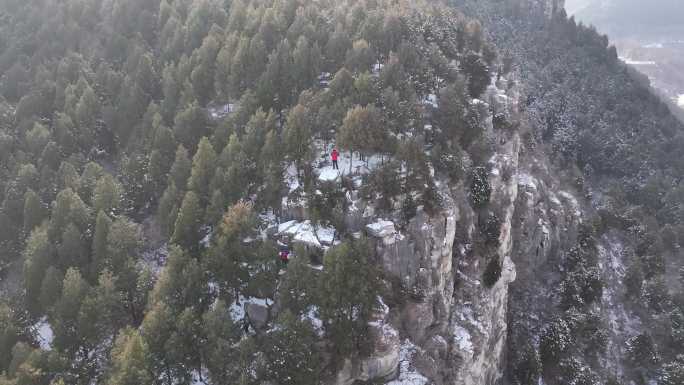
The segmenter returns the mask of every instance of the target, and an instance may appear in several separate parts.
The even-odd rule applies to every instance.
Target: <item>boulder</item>
[[[246,314],[251,324],[255,329],[259,329],[263,328],[266,324],[268,320],[269,316],[269,311],[268,307],[260,303],[248,302],[245,307]]]

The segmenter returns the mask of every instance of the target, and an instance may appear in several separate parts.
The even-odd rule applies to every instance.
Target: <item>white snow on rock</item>
[[[331,245],[333,244],[336,231],[334,227],[325,227],[319,226],[316,230],[316,235],[321,244],[326,245]]]
[[[396,234],[395,224],[391,221],[382,220],[378,220],[377,222],[366,225],[366,228],[370,235],[381,238],[391,236]]]
[[[289,231],[293,226],[298,225],[299,222],[295,221],[296,220],[292,220],[290,221],[284,222],[278,225],[278,233],[285,233]]]
[[[292,238],[294,242],[298,242],[319,248],[323,248],[323,245],[332,245],[333,243],[336,230],[332,227],[320,226],[314,226],[309,219],[303,222],[293,221],[284,222],[278,225],[278,235],[286,235]]]
[[[294,236],[293,241],[303,243],[315,247],[321,248],[322,246],[312,229],[305,229],[297,232]]]
[[[406,339],[401,345],[399,355],[399,375],[397,379],[389,382],[385,385],[424,385],[428,384],[429,380],[415,369],[412,365],[412,360],[417,348],[410,340]]]
[[[454,341],[460,350],[465,352],[472,353],[473,351],[473,347],[470,333],[464,328],[459,325],[455,325],[453,331],[454,337]]]
[[[247,305],[251,304],[264,307],[269,307],[273,304],[273,300],[268,298],[246,297],[240,295],[239,300],[232,303],[228,310],[231,317],[234,321],[240,321],[244,319],[246,315],[246,311],[245,310]]]
[[[45,316],[38,322],[34,326],[38,334],[38,339],[41,349],[46,350],[51,350],[51,345],[54,338],[54,334],[52,329]]]
[[[228,115],[236,110],[236,108],[235,104],[230,103],[224,105],[216,106],[208,108],[208,111],[212,117],[213,118],[215,119],[222,118]]]
[[[272,303],[273,302],[272,300],[268,298],[248,297],[247,298],[243,298],[243,301],[246,303],[252,304],[265,307],[269,307]]]

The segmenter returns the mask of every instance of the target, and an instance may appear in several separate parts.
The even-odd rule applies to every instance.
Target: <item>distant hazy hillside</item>
[[[679,0],[653,0],[646,2],[639,0],[567,0],[567,8],[570,13],[576,13],[576,18],[585,22],[599,26],[609,34],[657,34],[677,32],[684,32],[684,26],[681,22],[684,18],[684,3]]]

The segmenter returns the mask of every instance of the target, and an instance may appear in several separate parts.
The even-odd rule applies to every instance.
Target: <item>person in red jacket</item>
[[[339,154],[337,150],[334,147],[331,153],[331,158],[333,166],[333,169],[338,170],[339,170],[338,163],[338,158]]]

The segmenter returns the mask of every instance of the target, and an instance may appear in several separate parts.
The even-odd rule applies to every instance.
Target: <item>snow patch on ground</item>
[[[320,181],[327,182],[333,182],[337,180],[340,176],[340,171],[332,168],[333,167],[327,167],[320,169],[319,177],[318,177]]]
[[[527,187],[529,189],[533,191],[537,191],[537,182],[535,178],[528,174],[524,173],[520,174],[518,174],[518,185],[521,186]]]
[[[633,60],[625,57],[619,57],[625,64],[637,66],[654,66],[658,64],[654,61]]]
[[[158,277],[161,272],[161,270],[165,264],[166,259],[168,255],[168,244],[164,243],[159,247],[155,249],[144,251],[139,261],[152,272],[155,277]]]
[[[200,245],[204,248],[208,248],[210,245],[210,244],[212,237],[213,232],[209,229],[206,234],[200,241]]]
[[[438,99],[436,95],[434,94],[428,94],[425,98],[423,102],[426,105],[432,106],[434,108],[438,108]]]
[[[413,356],[416,352],[417,348],[410,340],[407,339],[401,344],[399,356],[399,375],[397,379],[389,382],[385,385],[424,385],[428,384],[429,380],[415,369],[412,365]]]
[[[229,313],[233,321],[242,321],[245,317],[246,313],[245,310],[244,303],[233,302],[229,308]]]
[[[454,340],[455,343],[461,351],[467,352],[472,354],[474,350],[473,349],[473,345],[471,339],[471,335],[466,329],[459,325],[455,325],[453,330]]]
[[[297,170],[294,164],[290,164],[287,168],[285,172],[285,181],[288,186],[289,192],[291,193],[296,190],[300,187]]]
[[[197,370],[193,370],[191,376],[192,374],[192,381],[190,385],[204,385],[208,384],[208,381],[207,381],[209,377],[208,373],[206,369],[202,368],[201,372],[202,376],[200,381],[200,374]]]
[[[52,329],[46,317],[42,317],[34,326],[36,330],[39,344],[41,349],[46,350],[51,350],[51,345],[54,338],[54,334]]]
[[[559,194],[562,198],[569,202],[573,209],[574,209],[574,213],[575,217],[580,218],[581,218],[580,206],[579,203],[575,197],[571,194],[565,191],[560,191]]]
[[[471,325],[481,334],[485,334],[486,332],[484,325],[477,319],[472,307],[470,303],[466,303],[456,313],[459,318],[464,324]]]
[[[624,288],[623,281],[626,269],[623,259],[625,246],[618,236],[609,232],[601,238],[597,246],[599,257],[599,264],[601,268],[604,282],[608,283],[603,290],[602,301],[603,318],[608,321],[609,339],[607,350],[607,364],[617,363],[624,354],[625,343],[629,337],[638,334],[642,328],[640,321],[627,310],[620,298],[623,294]],[[614,370],[620,371],[622,367],[616,364]]]
[[[313,305],[308,308],[306,313],[302,315],[302,320],[309,320],[313,327],[315,333],[321,338],[324,334],[323,321],[319,317],[319,310],[317,306]]]

